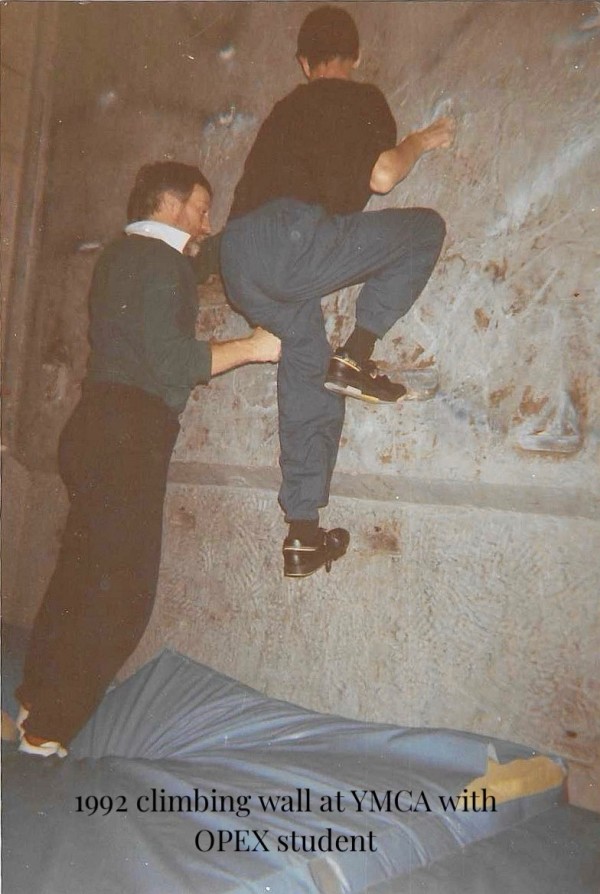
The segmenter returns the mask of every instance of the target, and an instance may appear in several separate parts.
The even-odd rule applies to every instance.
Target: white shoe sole
[[[325,388],[331,392],[361,400],[365,402],[374,403],[393,403],[399,401],[384,401],[374,396],[365,394],[359,389],[352,386],[345,386],[330,382],[325,382]],[[402,400],[404,396],[403,397],[398,400]]]
[[[17,751],[22,753],[44,757],[58,756],[59,758],[63,758],[67,756],[68,752],[59,742],[51,741],[47,741],[40,745],[34,745],[28,742],[24,735],[22,737]]]
[[[406,370],[401,384],[406,388],[406,393],[394,401],[381,399],[371,395],[365,394],[358,388],[351,386],[346,386],[331,382],[325,382],[325,388],[334,393],[372,403],[384,403],[391,404],[406,401],[425,401],[434,397],[438,389],[437,374],[429,375],[424,375],[420,373],[429,373],[429,370]]]

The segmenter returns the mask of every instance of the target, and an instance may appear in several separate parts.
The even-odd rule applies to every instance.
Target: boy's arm
[[[381,153],[372,170],[370,183],[370,187],[373,192],[382,194],[390,191],[398,183],[406,177],[420,157],[425,153],[437,148],[447,148],[451,146],[454,138],[455,122],[452,117],[442,117],[423,130],[413,132],[406,137],[396,146]]]

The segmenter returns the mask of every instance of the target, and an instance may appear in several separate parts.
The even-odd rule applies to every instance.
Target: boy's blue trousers
[[[320,207],[289,199],[278,199],[228,223],[221,241],[221,270],[230,302],[252,323],[273,332],[283,341],[278,374],[278,399],[282,481],[279,497],[287,521],[318,518],[318,510],[327,504],[344,418],[344,398],[323,388],[332,351],[326,337],[320,299],[343,287],[364,282],[356,304],[356,324],[381,338],[410,309],[428,280],[438,258],[445,235],[445,223],[436,211],[424,208],[394,209],[330,216]]]

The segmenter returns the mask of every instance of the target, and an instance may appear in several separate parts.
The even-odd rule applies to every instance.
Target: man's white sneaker
[[[25,730],[24,732],[23,724],[29,715],[29,709],[20,704],[15,724],[20,736],[23,737]]]
[[[35,745],[29,742],[25,734],[23,734],[18,748],[19,752],[31,755],[45,757],[58,756],[60,759],[66,757],[68,752],[59,742],[49,740],[38,745]]]

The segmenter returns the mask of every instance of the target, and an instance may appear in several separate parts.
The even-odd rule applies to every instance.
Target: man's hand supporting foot
[[[279,362],[281,350],[281,342],[276,336],[259,327],[257,327],[249,337],[224,342],[211,344],[212,359],[211,364],[211,377],[219,374],[242,365],[250,363]]]

